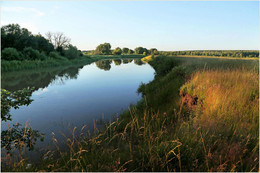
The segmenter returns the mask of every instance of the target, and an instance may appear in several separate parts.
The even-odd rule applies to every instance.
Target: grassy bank
[[[201,58],[179,58],[158,56],[147,60],[156,72],[155,79],[149,83],[140,85],[138,91],[143,95],[143,99],[136,105],[132,106],[111,124],[106,124],[104,129],[95,132],[94,137],[83,132],[79,137],[67,138],[68,152],[61,152],[57,146],[57,151],[49,151],[43,155],[41,163],[27,167],[29,162],[21,158],[19,162],[10,162],[1,166],[4,171],[258,171],[259,160],[258,156],[259,146],[259,138],[258,125],[259,121],[258,60],[241,60]],[[59,142],[53,137],[54,146]]]
[[[2,60],[1,63],[1,72],[17,71],[21,70],[36,69],[50,67],[55,67],[68,65],[79,64],[87,64],[95,61],[99,59],[100,58],[91,58],[84,56],[74,60],[62,59],[63,60],[51,59],[51,58],[46,60],[40,61],[42,60],[33,60],[15,61],[17,60],[12,61],[8,61]]]
[[[130,58],[141,58],[144,56],[140,55],[94,55],[92,56],[83,56],[76,59],[71,60],[65,59],[67,58],[59,59],[54,59],[50,58],[45,60],[29,60],[19,61],[15,60],[11,61],[2,60],[1,63],[1,72],[6,72],[23,70],[32,69],[36,69],[50,67],[54,67],[72,65],[77,65],[82,64],[82,65],[91,63],[99,60],[106,59],[114,59],[121,58],[119,59]]]

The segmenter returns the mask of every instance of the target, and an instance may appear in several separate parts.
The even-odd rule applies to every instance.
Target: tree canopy
[[[32,33],[25,28],[21,28],[20,25],[16,24],[11,24],[1,27],[1,50],[5,49],[6,48],[10,48],[10,47],[14,48],[18,51],[23,51],[23,49],[27,47],[31,47],[41,52],[45,52],[48,53],[54,50],[54,47],[49,41],[39,34],[37,35],[32,35]]]
[[[111,53],[111,47],[110,43],[106,43],[98,45],[95,51],[95,54],[104,55],[110,55]]]
[[[155,48],[151,48],[149,51],[150,54],[154,55],[158,55],[159,53],[157,49]]]
[[[121,55],[122,53],[122,52],[121,48],[117,47],[113,52],[114,55]]]
[[[136,49],[135,47],[135,54],[143,54],[148,55],[149,53],[149,51],[145,48],[141,47],[137,47]]]
[[[129,52],[129,48],[123,48],[122,51],[123,54],[128,54]]]
[[[81,51],[80,51],[74,46],[70,44],[70,39],[60,32],[53,33],[51,32],[46,33],[47,39],[40,34],[34,35],[29,31],[25,28],[21,28],[19,24],[9,24],[1,27],[1,43],[2,59],[10,61],[11,60],[44,60],[50,57],[56,59],[65,59],[63,58],[73,59],[77,58],[82,55]]]

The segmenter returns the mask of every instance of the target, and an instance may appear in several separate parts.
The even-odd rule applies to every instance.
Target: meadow
[[[154,80],[147,84],[141,84],[138,91],[143,96],[137,105],[132,105],[113,122],[104,124],[104,129],[95,129],[94,134],[84,133],[84,126],[80,129],[74,128],[72,138],[67,138],[67,147],[66,151],[61,150],[58,145],[59,141],[53,135],[53,144],[57,146],[56,150],[49,151],[43,154],[41,162],[34,163],[20,155],[15,158],[7,155],[2,163],[2,171],[120,171],[247,171],[259,171],[259,60],[248,60],[213,58],[161,56],[150,56],[144,58],[156,71]],[[78,131],[81,135],[74,135]]]

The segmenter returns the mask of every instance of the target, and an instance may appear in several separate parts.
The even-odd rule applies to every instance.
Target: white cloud
[[[35,8],[31,8],[19,7],[2,7],[2,11],[5,12],[14,12],[16,13],[29,12],[33,13],[37,16],[43,16],[46,14],[42,12]]]
[[[40,89],[37,91],[33,93],[36,95],[41,95],[49,91],[47,90],[49,89],[45,88],[44,89]]]

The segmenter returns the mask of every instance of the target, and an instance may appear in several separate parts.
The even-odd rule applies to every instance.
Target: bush
[[[65,55],[65,57],[67,57],[69,59],[74,59],[78,58],[80,54],[78,50],[75,46],[69,45],[69,48],[68,49],[64,51]]]
[[[1,55],[2,60],[18,60],[20,58],[19,53],[15,48],[6,48],[2,50],[2,57]]]
[[[58,52],[54,51],[52,51],[51,53],[50,51],[49,57],[57,60],[64,60],[65,58],[61,56]]]
[[[156,74],[160,75],[164,75],[171,71],[173,67],[174,67],[180,64],[179,60],[174,59],[167,57],[162,56],[158,57],[160,56],[156,57],[155,56],[154,60],[149,62],[149,64],[153,66],[156,71]]]
[[[35,60],[40,59],[40,52],[39,51],[34,49],[30,47],[25,47],[27,48],[24,48],[23,52],[25,60],[26,59],[31,60]]]
[[[40,53],[40,58],[39,56],[40,60],[44,60],[48,59],[48,58],[44,52]]]

